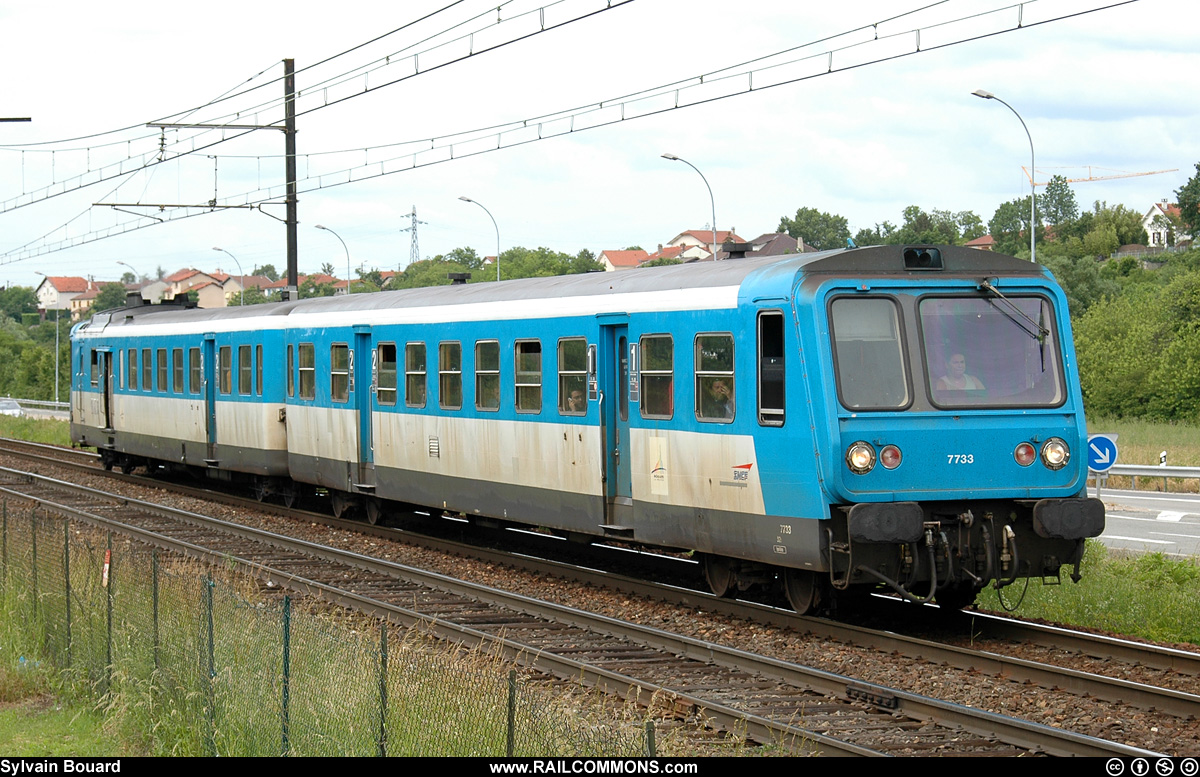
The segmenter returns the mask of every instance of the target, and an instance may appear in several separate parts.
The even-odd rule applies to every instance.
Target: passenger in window
[[[708,385],[702,406],[704,418],[725,419],[733,419],[735,409],[732,383],[725,378],[718,377],[711,380]]]
[[[568,412],[586,412],[586,401],[583,390],[575,389],[570,392],[568,399]]]
[[[957,391],[968,390],[982,390],[986,388],[980,380],[966,373],[966,365],[965,356],[960,353],[952,353],[946,363],[947,367],[947,374],[938,379],[936,387],[939,390],[953,390]]]

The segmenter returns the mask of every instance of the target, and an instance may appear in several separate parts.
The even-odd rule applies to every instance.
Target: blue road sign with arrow
[[[1103,435],[1093,435],[1088,438],[1088,463],[1089,469],[1095,472],[1106,472],[1116,463],[1118,455],[1118,449],[1115,441],[1110,437]]]

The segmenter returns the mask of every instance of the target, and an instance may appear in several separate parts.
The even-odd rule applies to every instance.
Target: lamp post
[[[1033,140],[1027,126],[1020,114],[1009,104],[988,91],[980,89],[973,92],[972,94],[983,99],[994,100],[1001,103],[1016,115],[1026,133],[1029,140],[1031,152],[1030,178],[1031,186],[1031,207],[1030,240],[1031,262],[1037,264],[1035,244],[1036,222],[1035,156]]]
[[[698,173],[704,182],[709,193],[712,210],[712,253],[714,262],[717,257],[717,223],[715,217],[715,199],[711,187],[706,178],[700,170],[688,161],[670,153],[664,153],[660,157],[673,161],[679,161],[686,164]]]
[[[59,362],[60,340],[60,317],[61,309],[56,307],[55,324],[55,331],[56,335],[55,344],[55,402],[59,403]],[[45,273],[38,271],[33,271],[37,274],[42,276],[48,280],[50,278]]]
[[[325,226],[317,224],[315,228],[329,232],[335,236],[342,244],[346,254],[347,264],[347,295],[351,294],[351,264],[350,253],[344,240],[333,230]]]
[[[213,247],[212,250],[225,253],[231,257],[234,261],[239,270],[240,280],[239,286],[240,288],[240,305],[244,305],[244,287],[245,277],[239,262],[235,256],[231,252],[219,247]]]
[[[465,202],[476,204],[484,210],[492,221],[496,232],[497,248],[496,259],[497,281],[499,282],[501,278],[500,271],[500,235],[497,223],[488,209],[479,202],[464,196],[460,196],[459,199]]]

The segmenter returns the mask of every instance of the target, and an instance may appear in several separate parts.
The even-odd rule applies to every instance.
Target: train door
[[[601,325],[599,370],[601,421],[603,427],[602,442],[604,447],[606,508],[605,512],[606,526],[616,528],[630,525],[632,520],[632,496],[631,455],[629,436],[631,362],[627,323]]]
[[[372,423],[373,402],[372,404],[374,366],[370,327],[365,325],[354,326],[354,347],[350,354],[350,392],[353,397],[357,414],[358,440],[358,471],[354,485],[356,491],[374,491],[375,482],[374,463],[374,445]]]
[[[98,377],[100,384],[102,428],[108,430],[113,428],[112,419],[112,414],[114,374],[112,352],[106,348],[101,348],[96,351]]]
[[[210,333],[204,336],[203,347],[201,355],[202,387],[205,407],[206,439],[206,463],[211,466],[217,464],[217,435],[216,392],[217,388],[215,335]]]

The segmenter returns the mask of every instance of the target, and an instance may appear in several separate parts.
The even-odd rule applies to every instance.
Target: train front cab
[[[1035,264],[963,249],[921,248],[904,252],[865,249],[828,262],[830,273],[812,266],[798,293],[820,314],[822,344],[811,343],[827,362],[821,372],[829,380],[822,409],[830,434],[823,475],[831,506],[822,549],[834,589],[883,586],[919,602],[933,599],[954,609],[967,605],[987,583],[1001,587],[1029,576],[1057,583],[1062,565],[1071,566],[1076,581],[1085,538],[1099,536],[1104,526],[1104,504],[1086,495],[1086,433],[1065,297]]]

